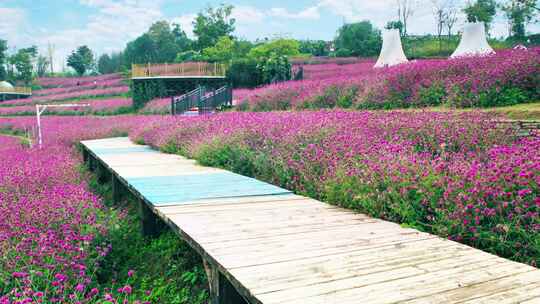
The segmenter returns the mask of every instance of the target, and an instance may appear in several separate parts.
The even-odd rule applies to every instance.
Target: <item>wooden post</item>
[[[83,162],[86,166],[87,165],[89,157],[89,153],[85,147],[82,148]]]
[[[210,295],[210,300],[209,304],[249,304],[236,290],[228,280],[221,274],[217,268],[205,259],[203,259],[203,264],[207,277],[209,283]]]
[[[209,304],[219,304],[219,272],[217,268],[212,265],[205,259],[203,259],[203,264],[207,277],[209,285],[210,296],[210,300]]]
[[[113,173],[111,173],[112,193],[113,204],[114,203],[119,203],[122,197],[122,186],[123,186],[116,175]]]
[[[87,164],[89,171],[91,171],[91,172],[95,170],[95,164],[96,160],[95,159],[92,155],[88,154],[88,160],[87,158],[88,163]]]
[[[151,237],[155,237],[160,235],[165,228],[165,226],[161,219],[158,218],[145,202],[141,199],[139,199],[139,212],[141,220],[142,226],[142,232],[143,236]]]

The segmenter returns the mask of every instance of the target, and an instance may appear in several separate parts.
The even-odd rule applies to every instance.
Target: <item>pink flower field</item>
[[[4,102],[0,102],[0,106],[30,105],[42,103],[62,101],[73,99],[83,99],[100,97],[109,96],[114,96],[123,94],[129,91],[129,86],[122,86],[118,87],[114,87],[94,89],[84,90],[64,93],[54,94],[43,96],[34,96],[30,98],[24,99],[9,100]]]
[[[449,107],[484,107],[508,105],[533,101],[540,98],[539,84],[540,80],[540,47],[526,50],[500,50],[494,55],[482,57],[462,58],[447,60],[421,60],[389,68],[377,69],[372,68],[374,62],[369,60],[345,65],[334,64],[304,65],[305,80],[299,81],[292,81],[274,84],[250,90],[240,89],[234,92],[235,104],[242,105],[240,109],[258,111],[313,108],[337,108],[380,109],[422,107],[445,105]]]
[[[187,155],[206,165],[222,167],[276,184],[306,195],[349,208],[357,209],[375,216],[403,223],[516,260],[538,265],[540,252],[537,246],[539,239],[540,185],[540,138],[517,139],[510,129],[495,128],[492,115],[475,112],[463,114],[423,112],[321,112],[230,113],[202,118],[163,119],[138,126],[130,135],[133,140],[146,143],[165,151]]]
[[[383,69],[373,69],[372,59],[324,59],[319,62],[295,62],[295,68],[303,65],[305,80],[278,83],[254,89],[238,89],[233,92],[237,111],[190,117],[140,114],[169,114],[171,98],[158,98],[148,103],[137,113],[129,112],[133,100],[124,96],[129,90],[118,74],[95,77],[38,79],[43,87],[31,99],[0,102],[0,128],[0,292],[0,304],[31,303],[161,303],[180,293],[183,298],[178,303],[206,303],[208,294],[201,260],[171,232],[152,240],[141,237],[133,200],[129,197],[116,206],[110,202],[110,188],[84,170],[77,143],[82,140],[127,135],[135,142],[147,144],[166,153],[177,153],[196,160],[203,165],[223,168],[256,178],[326,202],[392,221],[469,245],[506,258],[538,267],[540,263],[540,140],[539,134],[523,137],[513,128],[497,123],[505,117],[479,111],[375,111],[381,109],[439,106],[456,107],[483,107],[527,102],[539,97],[540,49],[506,50],[491,56],[450,60],[425,60]],[[42,118],[44,147],[39,149],[28,135],[35,133],[35,103],[89,103],[90,107],[48,109]]]
[[[133,296],[130,281],[115,284],[105,289],[98,288],[96,276],[102,262],[112,249],[110,244],[98,242],[97,239],[107,235],[111,227],[109,221],[113,220],[113,216],[124,217],[106,208],[101,198],[90,190],[87,181],[88,176],[80,173],[78,167],[81,163],[80,154],[71,147],[75,142],[85,138],[99,138],[124,132],[143,121],[154,118],[148,116],[109,119],[80,117],[49,117],[44,119],[44,149],[23,147],[18,138],[0,135],[0,190],[0,239],[1,257],[0,262],[0,303],[103,303],[108,300],[121,302],[144,303]],[[34,125],[33,118],[18,118],[14,119],[0,118],[0,129],[28,129]]]
[[[80,115],[89,114],[102,114],[100,115],[114,114],[124,108],[130,108],[132,104],[132,100],[129,98],[112,98],[110,99],[96,99],[98,100],[86,99],[77,101],[76,104],[86,104],[90,106],[86,106],[65,108],[57,107],[59,108],[52,107],[48,108],[44,114]],[[0,116],[27,115],[36,115],[36,110],[35,105],[22,105],[20,106],[0,107]]]

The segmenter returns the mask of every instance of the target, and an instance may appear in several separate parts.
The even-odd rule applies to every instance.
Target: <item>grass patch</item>
[[[115,289],[121,287],[117,282],[128,282],[133,288],[132,298],[154,303],[197,304],[207,303],[208,297],[207,280],[200,256],[186,243],[170,230],[162,233],[158,238],[144,238],[140,232],[141,226],[137,211],[135,199],[129,194],[118,204],[112,203],[112,190],[110,184],[99,184],[96,177],[88,174],[87,170],[81,167],[82,173],[90,177],[89,184],[90,188],[102,197],[107,210],[104,211],[108,233],[93,241],[104,246],[110,246],[110,250],[101,264],[97,274],[98,284],[101,289]]]

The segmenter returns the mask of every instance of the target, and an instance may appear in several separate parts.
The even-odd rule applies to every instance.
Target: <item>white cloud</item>
[[[24,10],[17,8],[6,8],[0,7],[0,38],[7,39],[10,47],[17,47],[26,43],[31,38],[30,34],[26,12]]]
[[[265,20],[266,14],[265,12],[254,7],[248,6],[235,6],[231,15],[232,18],[235,18],[238,24],[244,24],[259,23]]]
[[[310,19],[315,20],[321,18],[319,10],[321,6],[317,5],[315,6],[309,7],[299,12],[295,13],[290,12],[285,8],[274,8],[270,9],[269,14],[270,16],[283,18],[294,19]]]
[[[48,42],[56,45],[55,66],[59,68],[63,65],[65,59],[73,49],[81,45],[87,45],[92,49],[99,54],[106,52],[118,51],[122,49],[127,42],[135,38],[148,29],[153,22],[161,19],[163,15],[160,9],[160,1],[147,1],[125,0],[114,1],[108,0],[81,0],[80,3],[96,9],[96,13],[89,17],[89,22],[80,28],[72,28],[52,33],[41,38],[37,38],[38,44],[44,49]]]

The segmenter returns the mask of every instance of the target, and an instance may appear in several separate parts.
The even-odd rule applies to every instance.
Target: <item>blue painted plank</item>
[[[173,186],[191,184],[203,184],[224,182],[229,183],[239,182],[253,179],[241,175],[228,172],[220,172],[218,173],[192,174],[188,175],[163,176],[145,177],[134,177],[126,179],[130,185],[140,188],[162,186]]]
[[[127,181],[143,196],[149,201],[156,205],[161,205],[173,202],[179,203],[204,199],[249,196],[257,196],[287,194],[291,193],[290,191],[252,178],[229,172],[222,172],[218,173],[169,176],[144,177],[128,178]]]
[[[92,152],[97,155],[119,154],[126,153],[143,152],[147,152],[160,153],[148,147],[130,147],[128,148],[97,148],[91,149]]]
[[[258,185],[250,184],[240,184],[238,185],[221,185],[217,186],[211,185],[203,185],[196,187],[190,187],[174,188],[165,190],[157,189],[147,189],[141,190],[137,189],[139,192],[150,200],[157,200],[168,197],[175,197],[181,200],[187,197],[191,197],[194,195],[201,195],[206,197],[217,196],[215,197],[234,196],[239,193],[241,194],[245,192],[254,193],[263,195],[287,192],[287,190],[271,185],[262,184]]]

